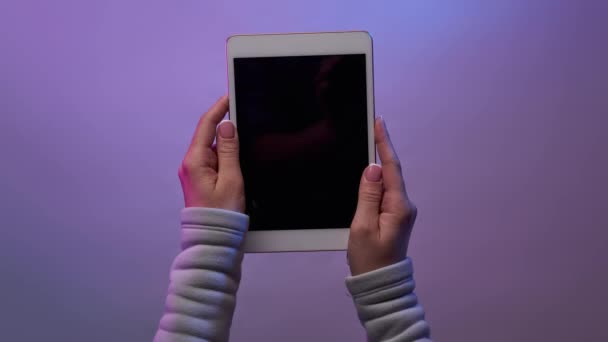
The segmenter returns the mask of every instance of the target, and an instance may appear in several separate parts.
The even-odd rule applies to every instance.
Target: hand
[[[355,215],[351,225],[347,255],[352,276],[364,273],[390,265],[405,259],[410,236],[417,214],[417,210],[413,203],[408,198],[402,176],[401,165],[390,140],[384,121],[379,117],[375,123],[375,141],[382,166],[372,164],[365,169],[360,183],[358,203]]]
[[[245,198],[243,181],[239,159],[239,148],[237,132],[234,124],[228,120],[220,122],[228,110],[228,98],[224,95],[200,119],[188,150],[178,172],[184,195],[185,207],[203,207],[224,209],[243,213],[245,209]],[[216,137],[217,130],[217,146],[213,142]]]

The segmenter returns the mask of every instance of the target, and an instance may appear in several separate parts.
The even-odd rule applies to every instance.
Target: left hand
[[[239,158],[239,147],[237,131],[233,122],[226,120],[220,122],[228,110],[228,97],[223,95],[201,118],[198,124],[187,153],[179,169],[178,174],[182,187],[186,207],[200,207],[224,209],[243,213],[245,209],[245,198],[244,187]],[[217,138],[217,145],[212,142]]]

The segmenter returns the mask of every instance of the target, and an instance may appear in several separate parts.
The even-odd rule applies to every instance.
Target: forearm
[[[415,285],[413,278],[413,265],[409,258],[401,262],[367,273],[346,278],[346,283],[355,303],[359,318],[366,330],[370,342],[414,342],[430,341],[430,328],[425,319],[425,314],[414,293]]]
[[[154,339],[155,342],[168,342],[187,341],[191,342],[208,341],[228,341],[229,333],[236,302],[236,294],[240,280],[240,271],[243,254],[242,246],[248,223],[248,216],[239,213],[217,209],[199,208],[187,208],[182,211],[182,250],[174,260],[171,270],[169,289],[165,304],[165,311]]]

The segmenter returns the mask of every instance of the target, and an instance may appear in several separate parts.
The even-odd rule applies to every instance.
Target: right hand
[[[224,209],[243,213],[245,209],[245,199],[244,186],[239,159],[239,148],[237,131],[234,123],[228,120],[220,122],[228,110],[228,98],[224,95],[200,119],[188,150],[178,172],[182,187],[186,207],[203,207]],[[218,140],[217,145],[213,144],[214,139]]]
[[[406,191],[400,162],[391,142],[384,121],[379,117],[375,122],[375,142],[382,165],[371,164],[365,169],[360,183],[358,203],[355,215],[351,225],[349,238],[347,255],[350,269],[353,276],[375,270],[401,261],[406,258],[410,235],[417,215],[417,209],[409,199]]]

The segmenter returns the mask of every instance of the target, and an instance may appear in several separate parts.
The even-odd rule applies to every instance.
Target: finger
[[[370,164],[364,171],[361,180],[359,190],[357,207],[351,229],[355,229],[369,232],[378,230],[378,219],[383,193],[383,170],[381,166],[376,164]]]
[[[215,138],[216,128],[219,123],[225,115],[228,110],[228,96],[222,96],[199,120],[190,147],[193,149],[210,148]]]
[[[386,191],[400,191],[406,194],[405,185],[403,180],[401,164],[396,153],[389,136],[385,121],[382,117],[376,119],[375,130],[375,140],[383,171],[383,180]]]
[[[217,144],[218,166],[218,172],[220,180],[224,179],[235,180],[235,177],[241,177],[240,163],[239,158],[239,148],[237,131],[233,122],[229,120],[223,120],[217,127]]]

